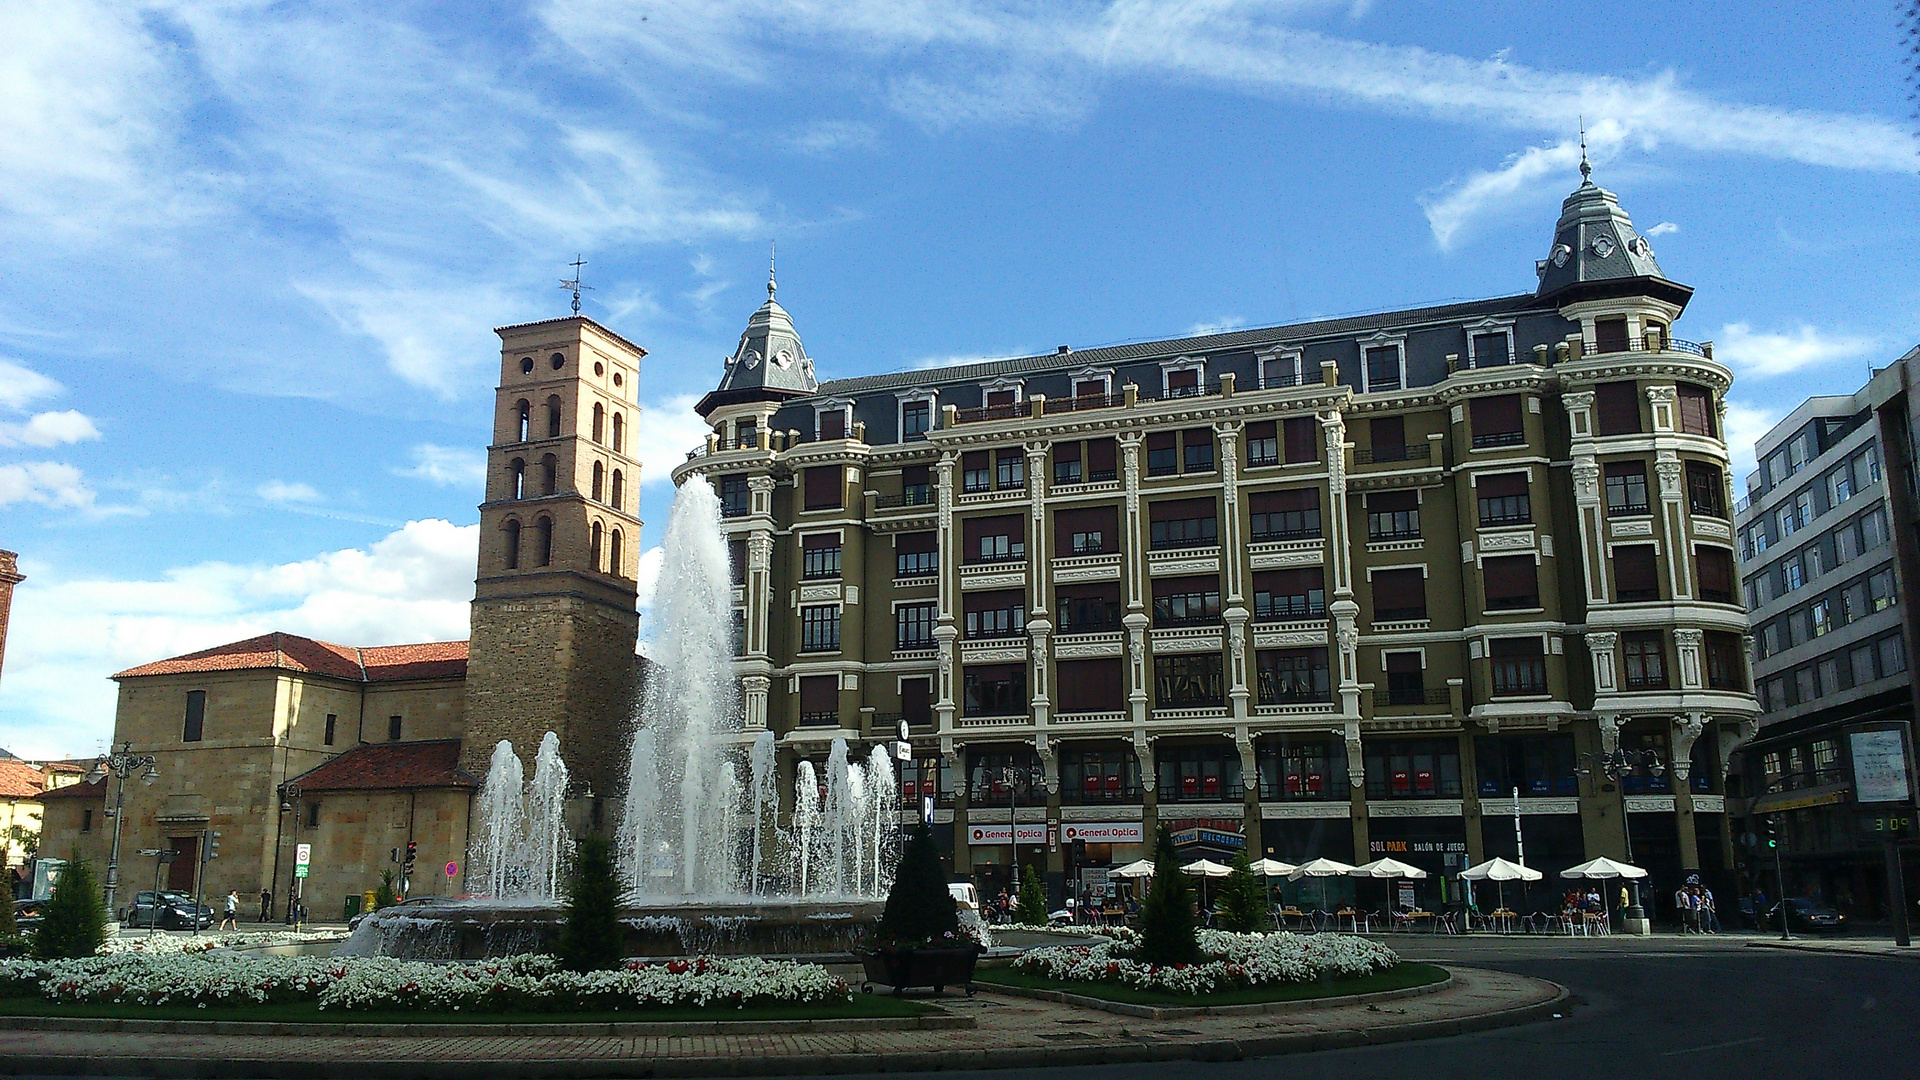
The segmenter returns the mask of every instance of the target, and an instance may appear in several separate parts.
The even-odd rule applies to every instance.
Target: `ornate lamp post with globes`
[[[104,892],[105,905],[110,917],[117,917],[115,905],[119,875],[119,856],[126,780],[137,770],[145,769],[141,778],[144,785],[151,786],[158,778],[156,758],[151,755],[136,755],[131,752],[131,742],[124,742],[120,749],[99,757],[87,778],[90,783],[101,781],[109,772],[118,779],[112,813],[114,828]]]
[[[1666,773],[1667,765],[1655,750],[1633,750],[1617,747],[1611,751],[1598,755],[1583,753],[1578,756],[1583,764],[1575,770],[1582,775],[1591,775],[1597,771],[1616,785],[1625,777],[1631,775],[1645,775],[1658,778]],[[1624,789],[1622,790],[1621,810],[1626,862],[1633,863],[1633,851],[1629,816]],[[1626,910],[1624,918],[1636,920],[1645,920],[1645,913],[1640,901],[1637,880],[1632,887],[1632,903]]]

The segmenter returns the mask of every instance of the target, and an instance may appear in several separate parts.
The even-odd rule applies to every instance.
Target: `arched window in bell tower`
[[[592,440],[596,443],[603,443],[603,438],[605,418],[605,410],[603,405],[596,402],[593,407],[591,434]]]
[[[517,442],[525,442],[529,440],[530,434],[530,416],[531,410],[529,401],[522,399],[517,403]]]
[[[602,562],[602,551],[603,529],[602,523],[597,520],[591,523],[589,555],[591,564],[596,571],[600,569]]]
[[[591,496],[594,501],[602,501],[603,492],[604,468],[603,463],[596,461],[593,465],[591,484]]]
[[[623,414],[615,411],[612,418],[612,449],[616,452],[622,452],[624,427]]]
[[[546,404],[548,428],[548,437],[559,437],[561,433],[561,400],[559,396],[550,396]]]
[[[557,490],[557,460],[554,454],[548,454],[543,457],[541,462],[542,472],[541,483],[542,495],[555,495]]]
[[[536,527],[536,565],[543,567],[551,564],[553,548],[553,522],[551,518],[543,517],[538,520]]]
[[[509,485],[512,499],[518,500],[525,498],[525,475],[526,465],[524,459],[516,458],[509,463],[508,474]]]
[[[517,520],[510,519],[503,524],[505,556],[504,565],[506,569],[512,570],[520,568],[520,538],[521,526]]]
[[[625,508],[624,501],[624,477],[623,470],[615,469],[612,474],[610,505],[624,513]]]
[[[617,577],[623,576],[622,556],[623,550],[623,533],[621,529],[615,527],[611,532],[611,538],[609,557],[609,573]]]

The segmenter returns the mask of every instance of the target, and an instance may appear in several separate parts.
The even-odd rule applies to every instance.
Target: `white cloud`
[[[1493,209],[1512,205],[1516,197],[1539,186],[1548,177],[1565,177],[1580,160],[1580,148],[1575,140],[1566,140],[1551,145],[1532,147],[1508,158],[1501,168],[1490,172],[1478,172],[1452,185],[1441,194],[1423,197],[1420,201],[1436,243],[1443,250],[1450,249],[1463,230],[1476,219]]]
[[[650,609],[653,605],[663,558],[663,547],[653,546],[645,549],[640,556],[636,568],[637,606],[642,609]]]
[[[1731,457],[1732,476],[1743,490],[1746,476],[1756,469],[1755,450],[1758,440],[1782,418],[1784,411],[1728,397],[1724,433]]]
[[[1196,337],[1225,333],[1244,328],[1249,324],[1244,317],[1236,315],[1224,315],[1216,319],[1195,323],[1187,329],[1186,335]]]
[[[97,750],[111,732],[116,694],[108,675],[130,666],[279,629],[351,645],[466,639],[479,526],[456,526],[444,520],[413,521],[364,548],[348,548],[273,567],[207,563],[177,568],[156,579],[68,578],[56,567],[28,565],[28,581],[16,591],[5,683],[0,685],[0,715],[8,718],[0,742],[19,754],[54,756]]]
[[[0,408],[16,411],[23,411],[37,401],[56,396],[64,390],[61,384],[26,367],[0,357]]]
[[[879,131],[872,125],[861,121],[841,120],[821,120],[808,123],[786,134],[785,139],[787,145],[804,154],[823,157],[849,149],[867,149],[877,145]]]
[[[53,508],[91,509],[97,496],[85,483],[81,471],[70,465],[53,462],[33,462],[21,464],[0,465],[0,507],[19,502],[33,503]]]
[[[315,488],[305,483],[274,480],[262,484],[256,490],[256,495],[264,501],[274,504],[314,504],[323,501],[321,494]]]
[[[965,354],[922,358],[912,362],[909,367],[915,370],[934,370],[980,363],[986,363],[1032,354],[1021,351],[1013,351],[999,354]]]
[[[23,424],[0,422],[0,447],[23,446],[45,447],[99,439],[101,435],[91,419],[78,411],[68,410],[36,414]]]
[[[671,469],[686,461],[689,450],[704,447],[706,437],[713,429],[692,410],[701,395],[684,394],[659,402],[644,405],[633,433],[633,454],[642,464],[642,485],[671,483]]]
[[[485,478],[485,452],[481,450],[422,443],[412,447],[413,464],[409,467],[394,469],[396,475],[420,478],[441,486],[478,488],[483,486]]]
[[[1680,226],[1670,221],[1663,221],[1646,230],[1644,235],[1649,238],[1655,238],[1680,232]]]
[[[1834,362],[1863,356],[1878,347],[1877,339],[1865,336],[1826,333],[1806,323],[1789,332],[1756,332],[1746,321],[1724,325],[1716,343],[1715,357],[1745,376],[1763,378],[1783,375]]]

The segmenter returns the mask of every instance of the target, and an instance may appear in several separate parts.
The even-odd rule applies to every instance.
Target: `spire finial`
[[[777,249],[775,241],[770,241],[769,272],[769,279],[767,285],[767,291],[771,301],[777,289],[775,267]]]
[[[592,287],[582,285],[580,269],[587,263],[578,253],[575,260],[569,264],[574,270],[574,275],[568,279],[563,279],[560,283],[561,289],[571,291],[572,297],[571,307],[573,314],[578,315],[581,309],[581,291],[586,290],[590,291]]]
[[[1589,182],[1592,169],[1587,154],[1587,146],[1584,127],[1584,120],[1583,115],[1580,119],[1580,131],[1579,142],[1581,154],[1580,171],[1584,182]]]

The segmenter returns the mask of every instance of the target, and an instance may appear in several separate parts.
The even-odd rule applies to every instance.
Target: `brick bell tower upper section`
[[[638,508],[641,463],[631,456],[638,417],[637,382],[644,350],[585,317],[574,316],[496,329],[503,343],[481,524],[468,676],[468,725],[461,765],[481,777],[495,741],[508,738],[527,760],[547,729],[559,733],[569,768],[604,796],[616,778],[604,774],[631,706],[638,630],[636,575],[641,529]]]

